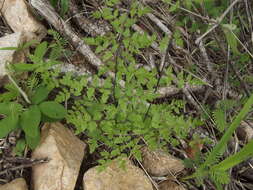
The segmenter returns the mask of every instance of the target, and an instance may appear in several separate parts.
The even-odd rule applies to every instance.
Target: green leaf
[[[10,116],[5,118],[0,121],[0,138],[6,137],[11,131],[17,128],[18,120],[19,120],[18,115],[13,115],[15,116]]]
[[[180,6],[180,1],[177,1],[176,3],[172,5],[169,9],[170,12],[175,12]]]
[[[51,5],[55,8],[56,8],[58,0],[50,0]]]
[[[69,6],[69,0],[61,0],[61,16],[63,16],[67,13]]]
[[[4,87],[7,91],[8,89],[8,91],[1,94],[0,97],[0,102],[8,102],[12,100],[17,98],[19,96],[19,92],[17,88],[11,83],[9,83],[4,86]]]
[[[26,146],[26,143],[24,139],[19,139],[21,140],[18,140],[16,145],[14,149],[14,151],[16,155],[21,157],[23,154],[24,150]]]
[[[159,48],[162,52],[165,52],[168,46],[169,42],[169,38],[170,37],[166,36],[161,40]]]
[[[31,40],[27,42],[23,44],[22,43],[21,49],[25,49],[33,45],[38,44],[40,43],[36,40]]]
[[[26,135],[30,136],[31,137],[35,137],[39,135],[39,126],[41,119],[41,113],[39,107],[37,105],[33,105],[29,107],[29,109],[22,114],[20,120],[20,124]]]
[[[50,118],[47,116],[43,114],[42,113],[41,120],[44,124],[46,122],[53,123],[58,121],[61,119],[56,119]]]
[[[18,50],[18,47],[2,47],[4,48],[0,48],[0,50]]]
[[[35,57],[41,60],[42,60],[42,59],[47,51],[47,45],[48,45],[46,41],[43,42],[37,46],[34,53]]]
[[[67,112],[65,108],[60,104],[56,102],[52,101],[45,101],[47,102],[42,102],[39,106],[40,109],[43,114],[50,118],[55,119],[62,119],[66,116]]]
[[[106,61],[112,57],[113,57],[113,55],[111,51],[106,51],[103,57],[102,56],[103,61]]]
[[[222,109],[218,109],[214,111],[213,114],[213,115],[216,125],[220,132],[224,132],[225,128],[226,130],[227,125],[226,120],[225,113]]]
[[[40,141],[40,133],[38,136],[32,137],[31,137],[27,135],[25,136],[26,140],[27,143],[29,147],[33,150],[36,148]]]
[[[44,86],[39,86],[41,87],[38,87],[35,91],[34,95],[32,96],[31,100],[33,104],[38,104],[47,99],[48,95],[50,91]]]
[[[22,109],[22,105],[19,104],[14,102],[3,102],[5,103],[0,103],[0,114],[8,116],[11,116],[18,115],[19,111],[20,113]]]
[[[19,64],[14,64],[11,66],[14,70],[18,72],[19,70],[19,72],[32,71],[39,67],[39,64],[35,64],[21,63],[17,63]]]

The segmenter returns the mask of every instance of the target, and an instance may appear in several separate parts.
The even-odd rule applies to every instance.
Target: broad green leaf
[[[41,113],[39,107],[36,105],[31,105],[28,110],[22,113],[20,120],[20,123],[22,128],[27,136],[33,137],[33,138],[39,135],[39,126],[41,119]]]
[[[11,131],[17,128],[18,121],[19,119],[18,120],[18,115],[13,115],[15,116],[10,116],[5,118],[0,121],[0,138],[6,137]]]
[[[5,103],[0,103],[0,114],[8,116],[18,115],[19,111],[20,113],[22,109],[22,105],[19,104],[14,102],[3,102]]]
[[[38,104],[47,99],[48,95],[50,91],[44,86],[39,86],[41,87],[38,87],[35,91],[34,95],[32,96],[31,100],[33,104]]]
[[[46,122],[53,123],[58,121],[61,119],[56,119],[50,118],[47,116],[43,114],[42,113],[41,120],[44,124]]]
[[[67,112],[65,108],[60,104],[56,102],[52,101],[45,101],[47,102],[42,102],[39,106],[40,109],[43,114],[50,118],[55,119],[62,119],[66,116]]]
[[[27,143],[30,148],[34,150],[36,148],[40,141],[40,133],[39,135],[35,137],[31,137],[27,135],[25,137]]]
[[[46,41],[43,42],[37,46],[34,53],[35,57],[41,60],[42,60],[42,59],[47,51],[47,47],[48,45]]]

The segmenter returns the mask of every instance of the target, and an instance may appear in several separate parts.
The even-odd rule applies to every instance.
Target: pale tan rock
[[[183,170],[184,168],[183,162],[179,159],[175,158],[175,157],[164,152],[160,150],[155,151],[151,151],[146,147],[145,146],[142,150],[142,154],[143,162],[142,161],[143,166],[149,174],[153,175],[154,176],[164,176],[168,175],[175,174]]]
[[[18,178],[14,180],[9,183],[8,183],[4,185],[0,186],[0,190],[25,190],[29,189],[27,187],[26,181],[22,178]]]
[[[6,21],[11,28],[14,32],[24,32],[25,35],[27,39],[27,41],[34,40],[41,41],[41,40],[47,33],[47,31],[45,27],[38,21],[35,18],[32,14],[25,0],[0,0],[1,10],[1,12]]]
[[[39,145],[32,154],[32,158],[48,158],[50,162],[34,166],[32,172],[32,177],[33,189],[38,190],[74,190],[74,189],[79,172],[80,166],[85,154],[86,145],[76,137],[72,133],[71,131],[59,123],[48,123],[43,126],[41,136],[41,141]]]
[[[100,172],[97,171],[97,167],[92,168],[87,171],[84,176],[83,181],[83,186],[84,190],[152,190],[152,185],[148,178],[147,177],[141,169],[135,166],[128,160],[126,160],[125,169],[125,170],[121,168],[116,160],[113,160],[110,164],[104,171]]]
[[[11,63],[11,62],[15,63],[24,61],[25,57],[23,52],[21,51],[17,52],[16,50],[0,50],[0,87],[3,83],[2,81],[3,79],[7,73],[6,67],[6,63]],[[0,38],[0,48],[11,47],[17,47],[25,41],[24,36],[22,32],[17,32]]]
[[[159,184],[159,190],[187,190],[181,185],[179,185],[172,181],[166,180]]]
[[[253,139],[253,123],[251,122],[246,122],[242,121],[240,125],[237,129],[237,133],[238,139],[243,141],[248,142],[252,139]]]

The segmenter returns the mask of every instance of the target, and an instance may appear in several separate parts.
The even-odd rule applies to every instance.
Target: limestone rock
[[[48,158],[50,162],[38,165],[33,167],[32,178],[34,189],[39,190],[74,190],[75,185],[79,172],[80,167],[85,153],[86,145],[76,137],[72,133],[71,131],[59,123],[46,123],[42,129],[41,137],[41,141],[39,145],[32,154],[32,158],[36,159],[41,158]]]
[[[28,190],[27,185],[24,179],[22,178],[18,178],[14,180],[7,184],[0,186],[0,190]]]
[[[19,62],[23,61],[25,57],[23,52],[17,52],[14,50],[0,50],[0,87],[3,83],[2,81],[5,76],[7,72],[5,65],[6,63],[11,62]],[[18,32],[0,38],[0,48],[11,47],[17,47],[24,42],[24,36],[22,32]]]
[[[242,121],[240,125],[237,129],[237,133],[239,140],[246,141],[244,142],[249,142],[252,138],[253,140],[253,123],[249,123]]]
[[[149,174],[153,175],[154,176],[163,176],[177,173],[183,170],[184,168],[183,162],[180,160],[171,155],[168,154],[160,150],[155,151],[151,151],[146,147],[145,146],[142,150],[143,162],[142,161],[143,166]]]
[[[8,24],[14,32],[24,32],[27,38],[27,41],[34,40],[40,41],[45,36],[47,32],[45,27],[39,22],[38,22],[32,14],[25,0],[0,0],[1,11],[3,16]]]
[[[97,167],[92,168],[87,171],[84,175],[83,182],[83,186],[84,190],[152,190],[152,184],[141,169],[135,166],[128,160],[126,160],[125,169],[120,168],[118,162],[114,159],[110,164],[104,171],[100,172],[97,171]]]
[[[159,190],[187,190],[181,185],[179,185],[172,181],[166,180],[159,184]]]

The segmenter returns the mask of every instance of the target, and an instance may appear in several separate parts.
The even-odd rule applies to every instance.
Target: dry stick
[[[31,167],[35,165],[45,163],[49,161],[50,160],[44,159],[39,159],[41,160],[36,160],[31,163],[27,164],[23,164],[18,166],[5,169],[2,171],[0,171],[0,175],[2,175],[8,172],[9,171],[13,171],[25,168]]]
[[[157,183],[153,180],[144,167],[141,162],[137,159],[136,159],[139,164],[143,170],[146,174],[149,179],[154,186],[156,190],[159,190]]]
[[[47,0],[31,0],[31,4],[34,8],[38,10],[41,15],[60,32],[63,36],[67,38],[71,43],[80,53],[84,55],[87,60],[93,65],[99,67],[103,65],[103,63],[94,53],[90,48],[89,46],[85,44],[81,38],[76,34],[74,32],[70,26],[69,24],[65,23],[63,19],[58,15],[54,9]]]
[[[147,13],[147,15],[151,21],[159,27],[169,38],[170,39],[172,38],[173,32],[172,34],[171,30],[169,30],[167,26],[162,23],[162,21],[153,14],[151,13]],[[186,54],[189,55],[190,55],[189,51],[188,51],[181,47],[177,45],[174,41],[173,39],[172,44],[173,48],[174,48],[181,51]]]
[[[166,26],[162,23],[160,19],[159,19],[154,15],[151,13],[147,13],[146,15],[148,16],[150,20],[154,22],[166,35],[168,35],[169,38],[173,37],[172,36],[172,32],[166,27],[168,26]]]
[[[28,97],[26,93],[19,87],[15,81],[11,76],[12,75],[8,74],[7,75],[9,79],[18,90],[23,97],[25,101],[29,104],[31,104],[31,102]]]
[[[33,7],[39,11],[42,16],[46,18],[46,20],[56,28],[65,38],[69,40],[74,47],[91,63],[91,65],[95,66],[98,68],[104,65],[103,64],[103,63],[95,54],[90,48],[89,46],[85,44],[81,38],[76,34],[74,32],[70,26],[70,25],[65,22],[56,12],[52,6],[51,6],[47,0],[31,0],[31,3]],[[107,74],[112,77],[114,78],[114,76],[113,72],[108,72]],[[124,81],[120,81],[120,85],[124,86]]]
[[[211,83],[213,83],[215,79],[218,79],[216,74],[213,69],[213,64],[210,60],[206,51],[206,49],[204,45],[202,40],[201,40],[198,45],[199,45],[200,53],[201,53],[203,58],[204,58],[205,64],[206,62],[208,72],[211,73]],[[208,97],[211,92],[211,90],[212,89],[208,88],[205,94],[205,96],[202,102],[204,104]]]
[[[69,3],[69,10],[72,14],[75,21],[80,28],[89,34],[94,37],[95,36],[102,36],[106,34],[106,32],[110,30],[110,27],[106,22],[102,23],[94,24],[90,19],[86,17],[82,14],[80,14],[80,12],[78,8],[78,5],[76,4],[76,0],[70,0]]]
[[[234,5],[240,1],[242,0],[236,0],[234,1],[230,4],[230,5],[219,18],[216,19],[216,24],[215,24],[201,36],[200,37],[196,39],[195,44],[197,44],[198,45],[202,39],[217,27],[219,26],[222,21],[229,12],[233,7]]]

